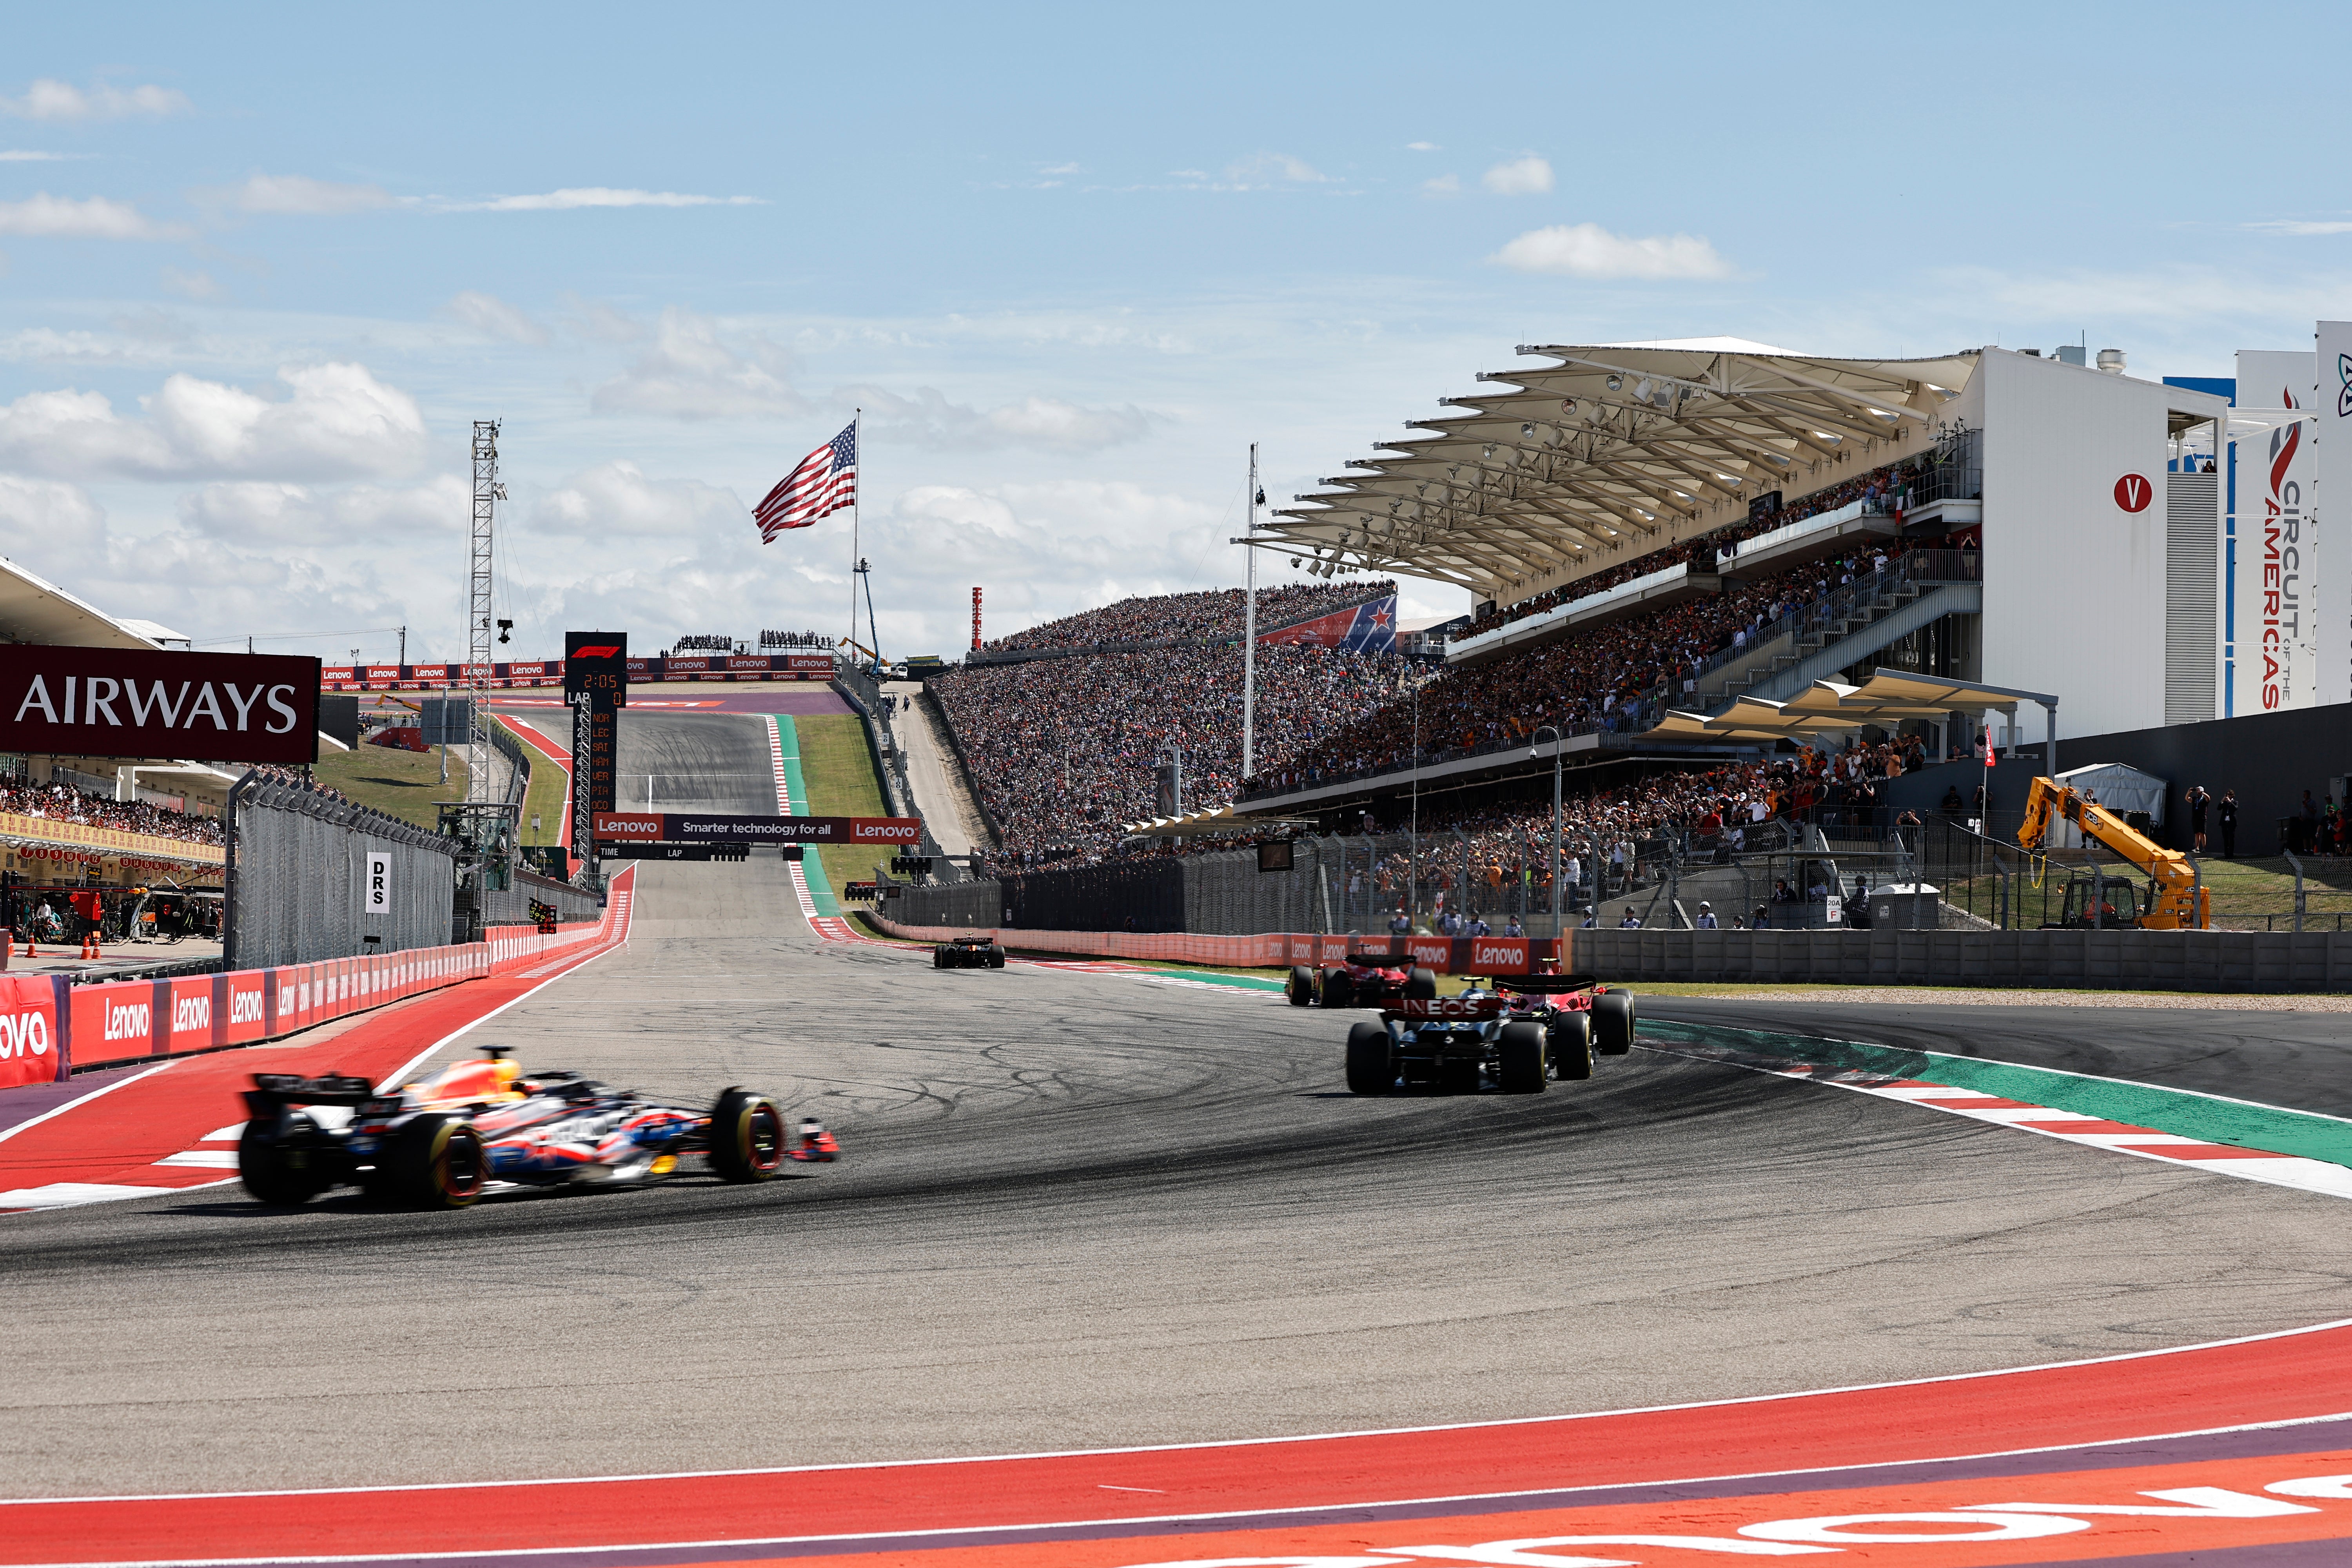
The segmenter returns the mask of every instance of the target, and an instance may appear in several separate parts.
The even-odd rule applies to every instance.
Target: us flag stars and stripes
[[[771,542],[780,531],[809,526],[831,512],[856,503],[856,425],[855,421],[830,441],[810,453],[768,494],[756,510],[755,518],[764,542]]]

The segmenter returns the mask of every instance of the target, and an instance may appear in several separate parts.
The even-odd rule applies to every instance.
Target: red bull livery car
[[[1406,998],[1432,998],[1437,994],[1433,972],[1412,965],[1410,958],[1398,958],[1384,952],[1349,953],[1343,965],[1334,965],[1318,972],[1307,965],[1293,966],[1285,992],[1290,1005],[1304,1007],[1315,1003],[1328,1008],[1385,1007]]]
[[[934,968],[940,969],[969,967],[1003,968],[1006,961],[1005,949],[991,936],[963,936],[934,946]]]
[[[249,1194],[266,1203],[297,1205],[340,1184],[353,1183],[379,1200],[430,1208],[467,1207],[495,1188],[640,1184],[668,1176],[692,1157],[730,1183],[761,1183],[775,1177],[786,1158],[827,1162],[838,1156],[837,1143],[817,1122],[804,1121],[791,1150],[782,1111],[773,1099],[738,1087],[723,1090],[708,1111],[668,1106],[566,1070],[526,1075],[501,1047],[479,1058],[457,1062],[432,1079],[396,1088],[351,1077],[258,1074],[244,1097],[250,1115],[237,1146],[240,1176]]]
[[[1400,1087],[1433,1087],[1444,1092],[1475,1092],[1489,1084],[1507,1093],[1544,1093],[1549,1079],[1587,1080],[1593,1071],[1595,1055],[1623,1055],[1632,1047],[1635,1018],[1633,995],[1580,976],[1538,975],[1485,981],[1474,977],[1461,995],[1447,997],[1407,997],[1382,1008],[1379,1021],[1355,1024],[1347,1043],[1346,1077],[1351,1093],[1384,1095]]]

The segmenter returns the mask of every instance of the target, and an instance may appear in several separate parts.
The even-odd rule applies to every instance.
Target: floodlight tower
[[[474,763],[468,780],[467,800],[471,804],[492,800],[488,701],[493,637],[492,570],[495,503],[506,498],[499,479],[498,420],[477,420],[472,425],[473,507],[470,555],[468,627],[469,636],[467,674]]]

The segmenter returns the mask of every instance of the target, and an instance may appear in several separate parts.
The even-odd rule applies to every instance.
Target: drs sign
[[[388,915],[392,912],[391,888],[391,860],[388,855],[371,851],[365,858],[366,873],[362,891],[362,913],[373,916]]]

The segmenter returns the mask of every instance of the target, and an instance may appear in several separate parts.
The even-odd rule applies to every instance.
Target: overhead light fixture
[[[1522,438],[1531,440],[1535,437],[1536,432],[1535,427],[1532,423],[1523,423],[1520,427],[1520,432]]]
[[[1573,416],[1577,410],[1576,399],[1570,398],[1562,399],[1561,411],[1563,415]]]
[[[1496,448],[1494,445],[1489,444],[1483,447],[1482,455],[1483,458],[1491,459],[1495,456]]]
[[[1613,393],[1622,389],[1623,383],[1622,375],[1612,374],[1606,378],[1605,385],[1608,390]]]
[[[1643,377],[1636,382],[1633,390],[1633,395],[1636,401],[1646,401],[1650,399],[1654,384],[1649,378]]]

